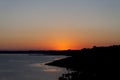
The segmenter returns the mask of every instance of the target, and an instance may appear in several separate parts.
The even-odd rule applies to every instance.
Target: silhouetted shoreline
[[[96,80],[96,78],[98,67],[98,66],[101,68],[99,68],[102,73],[102,76],[104,76],[108,78],[111,78],[119,68],[118,69],[119,65],[118,67],[119,63],[119,61],[120,55],[119,57],[120,49],[120,45],[115,45],[111,46],[103,47],[98,47],[94,46],[94,47],[90,49],[91,48],[86,48],[79,50],[68,50],[58,51],[50,50],[46,51],[42,50],[36,51],[0,51],[1,54],[5,53],[8,54],[8,53],[11,54],[30,54],[28,55],[36,54],[41,55],[39,54],[50,55],[64,55],[69,57],[63,59],[54,61],[50,63],[45,64],[47,65],[60,67],[65,68],[67,68],[65,69],[69,72],[65,73],[64,73],[57,79],[62,80]],[[106,75],[110,74],[109,75],[109,76]],[[100,56],[97,56],[98,55]]]
[[[118,69],[116,65],[116,62],[118,62],[119,56],[118,56],[120,52],[120,45],[113,45],[115,46],[101,47],[94,47],[96,46],[92,47],[94,48],[88,49],[85,48],[80,51],[74,51],[77,52],[73,54],[72,50],[69,54],[70,57],[63,59],[54,61],[50,63],[45,64],[47,65],[54,66],[65,68],[68,70],[68,73],[63,73],[63,74],[60,78],[59,76],[59,80],[96,80],[96,76],[98,68],[98,66],[100,67],[102,74],[102,76],[104,76],[108,78],[113,77],[111,76],[107,77],[106,75],[111,74],[113,74],[112,71],[114,71],[116,67],[116,71]],[[75,72],[70,72],[70,71],[74,71]],[[109,70],[107,69],[112,68]],[[99,57],[96,56],[99,55]],[[112,65],[113,67],[110,66]],[[110,70],[111,72],[109,72]],[[106,71],[107,70],[109,71]]]
[[[77,52],[81,50],[33,50],[19,51],[7,51],[3,50],[5,51],[0,51],[0,54],[4,54],[2,53],[7,54],[39,54],[52,55],[69,55],[67,54],[74,52],[72,53]]]
[[[94,46],[93,48],[84,48],[80,50],[69,50],[71,49],[67,50],[22,50],[24,51],[20,50],[12,50],[14,51],[6,50],[0,50],[0,54],[4,54],[2,53],[7,54],[39,54],[54,55],[60,55],[73,56],[77,56],[77,55],[81,56],[86,54],[86,55],[90,54],[91,55],[93,53],[100,52],[98,53],[102,52],[106,53],[104,52],[111,52],[111,49],[113,51],[115,49],[120,47],[120,45],[114,45],[112,46],[104,46],[98,47]]]

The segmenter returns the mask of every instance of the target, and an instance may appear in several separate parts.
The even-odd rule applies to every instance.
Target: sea
[[[64,73],[66,73],[66,69],[58,67],[45,65],[47,63],[52,62],[52,61],[61,59],[67,57],[65,56],[56,56],[40,55],[36,55],[20,54],[6,54],[2,53],[4,54],[0,54],[0,80],[59,80],[59,77]]]

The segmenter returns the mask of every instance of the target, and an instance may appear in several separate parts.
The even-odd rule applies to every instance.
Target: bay
[[[0,54],[0,80],[58,80],[59,76],[61,76],[63,72],[64,74],[66,71],[65,69],[57,67],[49,66],[48,66],[44,64],[55,60],[57,60],[63,58],[65,58],[65,56],[31,56],[27,54]]]

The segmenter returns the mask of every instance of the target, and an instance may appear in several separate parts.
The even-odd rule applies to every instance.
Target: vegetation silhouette
[[[98,47],[94,46],[93,48],[89,49],[90,48],[85,48],[79,51],[80,50],[76,51],[67,51],[70,52],[66,55],[70,56],[70,57],[63,59],[54,61],[50,63],[45,64],[47,65],[58,66],[58,67],[67,68],[65,69],[69,72],[66,73],[64,73],[57,79],[62,80],[96,80],[96,75],[97,75],[96,71],[99,69],[101,70],[102,74],[102,76],[106,76],[107,78],[107,79],[111,77],[112,77],[115,72],[113,74],[112,71],[114,71],[116,68],[116,72],[119,68],[117,68],[118,61],[119,61],[120,45],[112,45],[114,46],[102,47]],[[110,74],[111,75],[107,76],[106,75]],[[99,57],[96,56],[99,55]],[[99,66],[100,68],[97,67]]]
[[[106,76],[106,79],[113,77],[113,76],[116,72],[114,71],[118,71],[120,66],[119,67],[120,55],[119,57],[120,49],[120,45],[114,45],[110,46],[104,46],[98,47],[94,46],[93,48],[84,48],[80,50],[61,50],[63,51],[59,50],[37,50],[33,51],[35,50],[27,51],[0,51],[1,54],[5,53],[14,54],[12,53],[17,54],[15,53],[20,54],[27,54],[31,55],[35,54],[40,55],[42,54],[47,55],[64,55],[69,57],[63,59],[54,61],[50,63],[45,64],[47,65],[60,67],[65,68],[66,68],[67,72],[68,73],[64,73],[57,79],[62,80],[96,80],[96,76],[97,74],[96,72],[97,70],[103,74],[101,76],[105,78]]]

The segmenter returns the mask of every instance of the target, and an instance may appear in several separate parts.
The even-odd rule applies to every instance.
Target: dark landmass
[[[101,47],[94,47],[96,46],[92,47],[94,48],[88,49],[85,48],[79,51],[69,51],[68,55],[70,56],[70,57],[63,59],[54,61],[50,63],[47,63],[46,65],[62,67],[67,69],[68,71],[68,73],[63,73],[62,76],[59,77],[59,80],[96,80],[96,75],[98,70],[100,74],[101,73],[99,80],[100,78],[103,79],[108,79],[113,78],[113,75],[117,73],[114,71],[118,71],[119,67],[118,68],[119,63],[120,55],[119,57],[120,51],[120,45],[113,45],[115,46]],[[98,55],[100,56],[97,56]]]
[[[31,51],[0,51],[0,54],[27,54],[31,55],[35,54],[40,55],[40,54],[49,55],[62,55],[69,56],[69,57],[59,60],[54,61],[50,63],[45,64],[47,65],[54,66],[65,68],[67,68],[65,69],[69,71],[67,73],[63,73],[59,78],[59,80],[96,80],[96,76],[97,72],[98,71],[100,75],[100,78],[98,78],[109,80],[107,79],[112,79],[114,80],[116,75],[120,76],[118,74],[120,66],[119,67],[120,61],[120,55],[119,57],[120,51],[120,45],[114,45],[112,46],[102,47],[98,47],[94,46],[93,48],[86,48],[79,50],[66,50],[60,51],[51,50],[43,51],[45,50]]]
[[[0,51],[0,54],[24,54],[35,55],[39,56],[40,55],[52,55],[50,56],[55,55],[66,55],[67,52],[68,54],[68,50],[32,50],[28,51]],[[75,49],[75,51],[76,51],[76,50]]]
[[[74,53],[79,51],[81,50],[31,50],[27,51],[0,51],[0,54],[39,54],[52,55],[67,55],[65,56],[72,54],[70,53]]]
[[[111,51],[114,52],[114,51],[117,52],[115,51],[117,47],[118,49],[120,46],[120,45],[112,45],[114,46],[109,46],[105,47],[101,46],[103,47],[98,47],[94,46],[93,48],[84,48],[80,50],[69,50],[71,49],[67,50],[31,50],[17,51],[8,51],[2,50],[1,49],[0,54],[4,54],[2,53],[7,54],[39,54],[54,55],[59,55],[74,56],[78,56],[76,55],[80,56],[84,55],[82,56],[87,55],[91,54],[89,55],[91,55],[95,53],[110,53]]]

